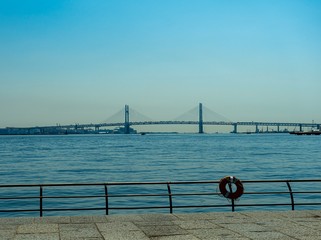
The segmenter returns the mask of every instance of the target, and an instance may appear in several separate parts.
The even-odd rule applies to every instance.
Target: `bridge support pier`
[[[235,123],[233,124],[234,128],[234,129],[232,133],[237,133],[237,123]]]
[[[257,123],[256,126],[256,131],[254,132],[259,133],[259,128]]]
[[[299,124],[299,131],[302,132],[303,131],[303,127],[302,124]]]
[[[203,126],[203,114],[202,103],[199,103],[199,134],[200,134],[204,133]]]

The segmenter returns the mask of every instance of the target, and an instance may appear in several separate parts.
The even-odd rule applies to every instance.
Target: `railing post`
[[[235,210],[235,203],[234,199],[231,199],[232,207],[232,212],[236,211]],[[232,187],[232,183],[229,182],[228,184],[230,193],[232,193],[233,192]]]
[[[172,200],[172,195],[169,181],[167,184],[167,185],[169,200],[170,208],[170,212],[172,215],[173,211]]]
[[[41,185],[40,188],[40,194],[39,198],[40,204],[40,217],[44,216],[43,215],[43,189]]]
[[[235,200],[233,199],[231,199],[232,207],[232,212],[236,211],[235,210]]]
[[[110,214],[109,213],[109,208],[108,195],[108,191],[106,183],[104,186],[105,192],[105,207],[106,215]]]
[[[292,190],[292,189],[289,182],[287,181],[286,183],[289,190],[290,195],[291,199],[292,210],[295,210],[294,207],[295,206],[293,193]]]

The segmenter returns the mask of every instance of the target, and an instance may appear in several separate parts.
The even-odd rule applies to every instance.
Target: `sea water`
[[[9,184],[37,184],[60,183],[138,182],[199,181],[218,180],[227,175],[237,176],[241,180],[290,179],[320,179],[321,159],[321,136],[299,136],[287,134],[158,134],[136,135],[112,135],[102,134],[95,135],[0,136],[0,185]],[[0,213],[0,216],[17,216],[33,213]],[[79,207],[88,207],[82,199],[73,204]],[[8,201],[4,201],[0,206],[4,208],[13,208]],[[301,185],[295,190],[301,190],[305,185]],[[47,207],[58,207],[48,203]],[[135,193],[134,188],[127,192]],[[70,189],[71,193],[78,190]],[[208,204],[208,199],[202,201]],[[9,194],[5,191],[2,195]],[[194,201],[188,197],[188,201]],[[152,198],[149,202],[155,202]],[[61,215],[65,213],[57,213]]]

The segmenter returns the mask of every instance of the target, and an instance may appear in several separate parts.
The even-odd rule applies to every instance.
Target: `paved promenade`
[[[283,212],[236,212],[189,214],[152,214],[130,215],[92,216],[70,217],[17,218],[0,218],[0,240],[10,240],[8,239],[23,240],[102,240],[124,240],[128,239],[135,240],[190,240],[209,239],[213,240],[218,239],[232,240],[259,239],[301,239],[308,240],[321,239],[321,211],[285,211]]]

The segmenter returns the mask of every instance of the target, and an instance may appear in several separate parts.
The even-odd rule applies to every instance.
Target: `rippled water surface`
[[[234,175],[244,180],[267,179],[303,179],[320,178],[321,166],[321,136],[296,136],[288,134],[202,134],[183,134],[161,135],[151,134],[149,135],[77,135],[55,136],[0,136],[0,184],[80,183],[150,181],[181,181],[218,180],[227,175]]]

